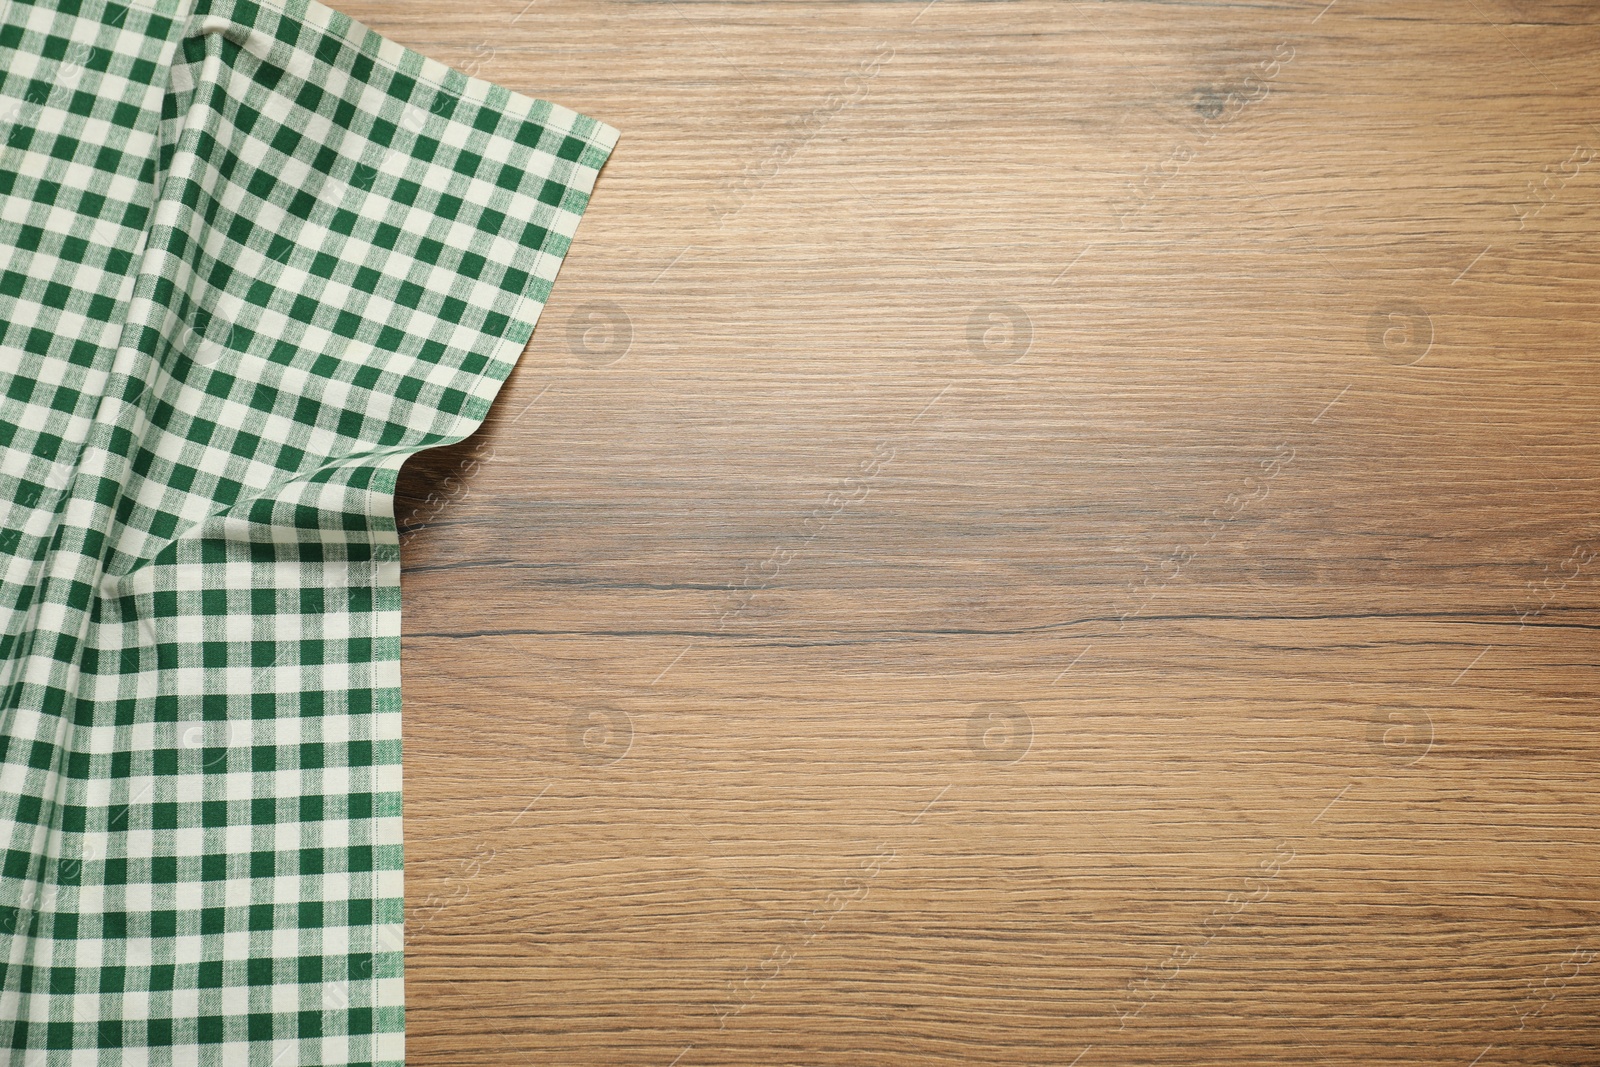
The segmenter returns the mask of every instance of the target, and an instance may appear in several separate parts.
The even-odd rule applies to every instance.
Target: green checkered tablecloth
[[[477,427],[527,341],[617,132],[605,124],[446,68],[311,0],[0,0],[0,716],[0,1056],[16,1066],[398,1064],[404,1059],[399,562],[392,493],[398,468],[416,450],[462,439]]]

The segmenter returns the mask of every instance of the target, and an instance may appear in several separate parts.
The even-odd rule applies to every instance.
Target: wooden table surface
[[[1600,279],[1600,9],[1577,0],[1148,2],[347,0],[346,13],[442,61],[609,121],[623,132],[533,340],[479,435],[412,460],[402,480],[409,1055],[420,1065],[700,1065],[1600,1064],[1600,801],[1596,794],[1600,542],[1596,279]]]

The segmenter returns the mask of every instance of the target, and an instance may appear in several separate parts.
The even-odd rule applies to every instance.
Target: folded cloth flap
[[[20,0],[0,10],[0,441],[0,1011],[15,1050],[38,1050],[41,1065],[125,1054],[123,1062],[400,1064],[404,1052],[398,544],[392,504],[396,471],[416,450],[461,440],[478,427],[529,338],[618,131],[593,119],[447,68],[309,0],[164,0],[59,4]]]

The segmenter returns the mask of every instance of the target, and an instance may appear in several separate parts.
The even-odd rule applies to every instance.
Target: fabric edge
[[[538,290],[536,264],[552,252],[524,245],[517,248],[508,265],[529,272],[530,282],[517,299],[515,316],[499,339],[485,367],[474,378],[470,392],[476,410],[462,410],[449,434],[419,447],[399,450],[380,457],[370,491],[376,495],[369,513],[384,521],[387,551],[375,578],[382,603],[373,638],[390,653],[374,659],[375,738],[397,757],[374,767],[375,794],[393,798],[393,812],[378,820],[374,841],[375,854],[395,856],[395,867],[379,870],[383,898],[400,900],[400,921],[375,923],[374,939],[382,948],[374,954],[375,1008],[374,1067],[405,1067],[404,946],[405,942],[403,745],[404,671],[401,655],[404,601],[395,494],[400,470],[408,459],[426,450],[458,443],[481,429],[494,402],[527,349],[548,300]],[[346,38],[375,60],[427,83],[434,89],[477,102],[491,102],[510,117],[555,122],[582,136],[588,147],[565,183],[586,195],[572,232],[545,283],[552,291],[602,169],[621,137],[618,128],[563,106],[466,73],[416,51],[315,0],[263,0],[291,17]],[[392,1004],[394,1017],[383,1021]]]

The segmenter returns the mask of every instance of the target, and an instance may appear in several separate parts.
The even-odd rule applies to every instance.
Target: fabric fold
[[[473,433],[527,343],[618,131],[602,122],[442,66],[311,0],[162,0],[155,5],[15,0],[0,24],[0,242],[0,624],[0,848],[0,1043],[16,1063],[401,1064],[404,1054],[399,551],[392,503],[396,473],[408,455]]]

